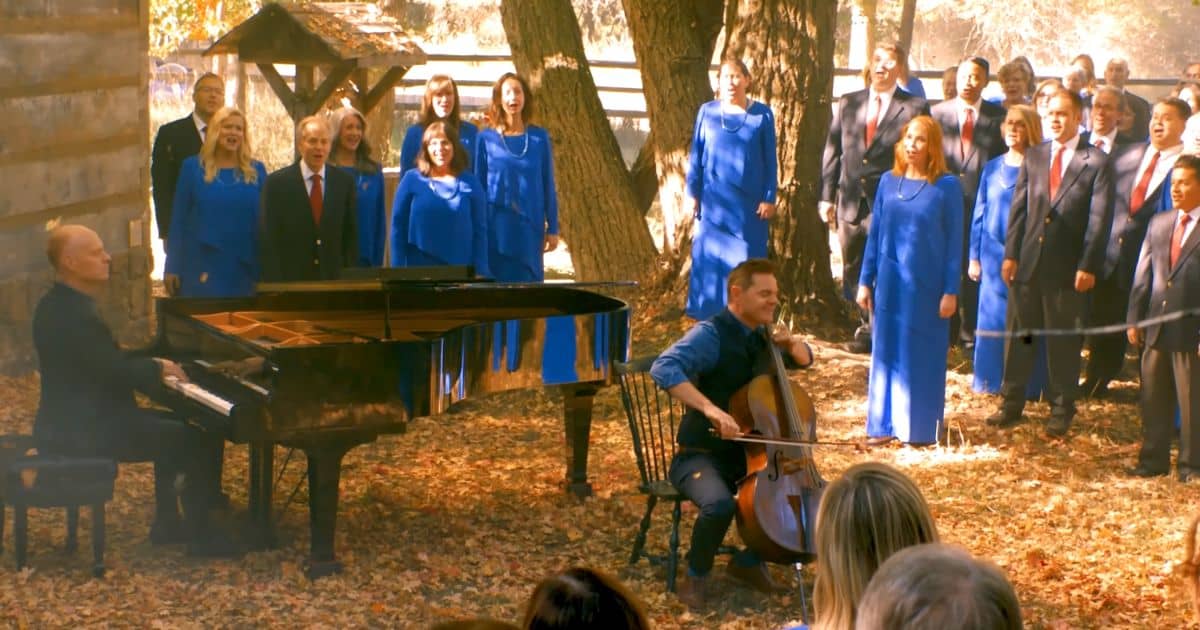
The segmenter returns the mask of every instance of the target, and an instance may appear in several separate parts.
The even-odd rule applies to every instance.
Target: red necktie
[[[1099,138],[1095,141],[1094,146],[1095,146],[1102,151],[1106,150],[1105,149],[1106,142],[1104,138]]]
[[[964,159],[973,142],[973,133],[975,124],[974,117],[974,112],[972,108],[966,108],[964,119],[961,130],[961,136],[960,149]]]
[[[1049,178],[1050,198],[1052,202],[1055,199],[1062,180],[1062,155],[1065,147],[1059,146],[1055,152],[1050,169]]]
[[[867,125],[865,137],[865,143],[867,147],[870,147],[876,133],[878,123],[882,115],[882,101],[881,96],[877,95],[875,97],[875,102],[876,114],[874,118],[869,118]]]
[[[1181,212],[1179,221],[1172,236],[1170,247],[1170,265],[1172,269],[1177,262],[1180,254],[1186,228],[1191,219],[1190,215]]]
[[[1135,187],[1131,195],[1129,210],[1130,214],[1134,214],[1141,208],[1144,203],[1152,177],[1157,165],[1160,155],[1159,151],[1154,151],[1153,155],[1145,171]]]
[[[321,183],[321,176],[315,173],[312,177],[312,185],[309,196],[310,204],[313,220],[315,225],[319,226],[323,211],[323,195]]]

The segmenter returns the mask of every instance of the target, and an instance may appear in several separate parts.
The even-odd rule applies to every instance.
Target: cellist
[[[747,473],[743,446],[727,439],[741,434],[740,427],[728,411],[731,396],[765,369],[771,358],[761,328],[772,325],[779,299],[775,265],[766,259],[749,259],[733,269],[727,279],[728,305],[724,311],[695,325],[679,340],[659,356],[650,369],[655,383],[689,407],[676,434],[678,449],[669,471],[670,480],[677,490],[700,508],[686,561],[687,571],[676,595],[692,609],[703,608],[709,597],[709,575],[718,549],[734,517],[736,482]],[[757,590],[770,593],[788,590],[775,582],[762,562],[752,551],[743,549],[728,562],[727,575]],[[781,349],[788,368],[810,367],[814,359],[809,345],[783,328],[772,332],[772,340]]]

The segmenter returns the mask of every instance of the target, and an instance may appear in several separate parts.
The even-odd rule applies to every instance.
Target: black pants
[[[1075,291],[1072,287],[1044,287],[1035,281],[1031,283],[1014,283],[1010,289],[1005,328],[1010,332],[1019,329],[1064,329],[1080,327],[1084,295]],[[1045,337],[1049,372],[1047,391],[1052,415],[1070,420],[1074,416],[1081,360],[1080,355],[1082,340],[1079,335],[1053,335]],[[1027,384],[1031,377],[1038,345],[1027,339],[1010,337],[1006,340],[1002,385],[1003,405],[1005,414],[1012,416],[1020,415],[1025,405]]]
[[[88,444],[58,441],[43,445],[39,443],[39,449],[51,454],[106,457],[122,462],[154,462],[155,519],[160,522],[179,519],[179,505],[181,498],[186,516],[193,525],[202,526],[207,508],[213,500],[213,493],[219,482],[221,462],[217,458],[223,447],[223,439],[219,436],[205,432],[179,418],[146,410],[124,419],[113,434]],[[175,481],[181,474],[184,478],[182,495],[176,491]]]
[[[839,220],[837,230],[842,256],[843,297],[858,309],[860,313],[861,324],[855,334],[855,338],[869,341],[871,329],[869,313],[858,308],[855,303],[871,219],[869,214],[858,223],[851,223]]]
[[[1139,455],[1139,463],[1148,469],[1164,471],[1169,469],[1171,443],[1175,430],[1175,415],[1177,408],[1180,415],[1180,447],[1177,468],[1180,472],[1200,472],[1200,381],[1200,359],[1195,350],[1184,352],[1165,351],[1148,348],[1143,354],[1141,368],[1142,381],[1141,402],[1143,441]]]
[[[1089,359],[1085,372],[1087,381],[1107,382],[1117,377],[1123,365],[1127,343],[1126,333],[1122,331],[1103,335],[1090,335],[1085,339],[1089,350]],[[1091,292],[1089,326],[1104,326],[1124,322],[1129,298],[1129,290],[1119,286],[1115,279],[1119,271],[1106,279],[1099,280]]]
[[[712,569],[715,556],[736,514],[735,483],[745,475],[745,461],[740,449],[727,454],[715,455],[710,453],[684,452],[676,455],[670,467],[669,476],[672,483],[681,493],[699,507],[700,513],[693,528],[690,547],[687,555],[690,574],[701,576],[707,575]],[[748,551],[741,551],[734,560],[742,566],[752,566],[759,563],[757,556]]]

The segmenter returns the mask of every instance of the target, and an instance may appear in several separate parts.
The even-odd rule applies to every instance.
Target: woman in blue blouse
[[[405,173],[396,191],[392,211],[392,240],[391,261],[393,267],[451,265],[474,265],[476,275],[489,277],[486,205],[482,186],[477,178],[466,169],[466,157],[454,129],[446,123],[434,122],[425,129],[416,168]]]
[[[867,443],[877,445],[896,439],[909,444],[933,444],[942,432],[950,316],[956,312],[961,273],[963,229],[962,190],[958,178],[946,170],[940,126],[926,114],[910,120],[895,148],[895,168],[882,176],[876,196],[856,301],[863,309],[873,313],[874,329],[869,377]]]
[[[188,297],[227,297],[252,295],[259,275],[257,244],[256,238],[261,188],[266,178],[265,166],[253,158],[245,116],[238,109],[223,107],[215,113],[208,124],[206,137],[199,154],[189,158],[182,163],[174,201],[174,210],[167,244],[164,283],[169,294]]]
[[[438,74],[431,77],[427,82],[420,108],[418,122],[408,127],[402,143],[400,160],[401,176],[416,166],[417,156],[421,153],[424,130],[431,123],[441,121],[454,128],[464,149],[463,154],[469,163],[474,157],[478,127],[472,123],[461,119],[459,92],[456,84],[452,78],[446,75]]]
[[[532,125],[533,99],[525,79],[513,73],[506,73],[494,84],[489,116],[493,127],[479,131],[474,167],[476,173],[485,188],[488,207],[489,242],[489,266],[495,278],[502,281],[540,281],[544,280],[543,253],[556,249],[559,239],[558,204],[550,139],[545,129]]]
[[[751,77],[744,63],[737,59],[726,59],[720,67],[719,84],[720,99],[702,105],[697,116],[691,149],[687,185],[688,204],[696,220],[686,312],[692,318],[704,320],[720,312],[726,307],[726,281],[730,271],[738,264],[750,258],[765,258],[767,254],[768,221],[775,213],[777,177],[776,139],[774,116],[769,107],[747,97]]]
[[[371,149],[365,137],[366,118],[354,108],[346,106],[332,112],[331,126],[334,131],[330,162],[353,175],[356,181],[357,207],[357,223],[359,235],[359,254],[358,267],[380,267],[383,262],[386,230],[384,220],[384,180],[381,165],[371,158]]]

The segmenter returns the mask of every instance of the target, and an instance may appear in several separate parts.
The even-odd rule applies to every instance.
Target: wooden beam
[[[365,95],[361,98],[362,112],[365,114],[373,109],[385,95],[390,94],[392,89],[403,77],[410,68],[406,66],[394,66],[387,71],[374,86],[367,90],[365,84],[360,88],[365,91]]]
[[[256,66],[266,81],[290,115],[294,107],[296,96],[288,86],[286,82],[274,67],[273,64],[265,63],[257,63]]]
[[[315,91],[307,100],[307,116],[318,112],[323,104],[333,93],[350,75],[356,67],[353,61],[344,61],[334,66]]]
[[[416,65],[423,65],[426,61],[426,56],[424,52],[419,51],[414,53],[405,52],[387,53],[375,55],[370,55],[358,58],[355,62],[361,67],[382,67],[403,66],[410,67]]]

